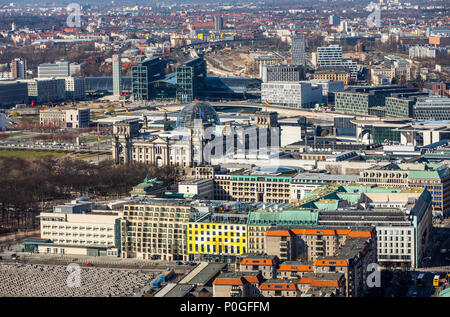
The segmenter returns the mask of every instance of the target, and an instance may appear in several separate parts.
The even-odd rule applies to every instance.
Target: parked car
[[[87,261],[86,266],[94,266],[94,264],[90,262],[88,262]]]

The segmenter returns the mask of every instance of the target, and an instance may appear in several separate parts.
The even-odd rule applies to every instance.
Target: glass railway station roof
[[[111,77],[86,77],[85,80],[86,91],[113,91],[113,78]],[[132,78],[130,77],[126,77],[122,76],[122,89],[126,91],[131,91],[132,89]]]

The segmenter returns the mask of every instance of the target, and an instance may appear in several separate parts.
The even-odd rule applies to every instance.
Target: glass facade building
[[[176,74],[176,98],[179,103],[188,103],[192,101],[197,98],[203,84],[202,81],[206,76],[206,62],[203,58],[203,56],[185,62],[182,66],[177,67]]]
[[[134,100],[148,100],[153,99],[151,88],[151,82],[160,78],[164,77],[164,61],[157,57],[158,58],[149,59],[144,61],[137,65],[132,67],[132,88]]]

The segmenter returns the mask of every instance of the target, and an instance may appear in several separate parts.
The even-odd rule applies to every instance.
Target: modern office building
[[[338,45],[329,45],[331,46],[323,47],[318,47],[317,50],[317,59],[318,67],[319,67],[342,66],[343,58],[342,53],[342,49],[343,48]]]
[[[391,86],[369,86],[363,87],[353,86],[345,91],[335,93],[335,111],[349,114],[353,114],[357,113],[361,115],[377,115],[377,109],[383,112],[382,116],[386,115],[386,97],[397,95],[398,96],[418,93],[418,89],[414,88],[409,88],[393,85]],[[391,104],[395,102],[395,100],[390,100]],[[393,110],[389,110],[391,114]]]
[[[357,63],[350,60],[343,60],[342,49],[339,45],[330,45],[326,47],[317,47],[317,65],[319,68],[324,67],[330,68],[339,67],[345,67],[350,70],[350,74],[352,79],[357,79],[358,69]]]
[[[261,78],[264,83],[273,82],[298,82],[305,79],[304,72],[304,67],[297,65],[266,65],[262,67],[262,76]]]
[[[182,66],[177,67],[176,74],[176,98],[179,103],[186,103],[191,102],[198,97],[199,91],[201,91],[203,84],[203,80],[207,75],[206,66],[206,62],[202,56],[193,59],[186,62]]]
[[[224,200],[234,200],[244,202],[264,202],[287,203],[290,201],[290,190],[292,177],[295,173],[288,172],[269,175],[255,173],[241,172],[243,173],[234,172],[236,173],[224,174],[215,174],[215,199]]]
[[[188,260],[188,225],[193,208],[190,202],[185,200],[148,198],[142,197],[138,197],[123,206],[123,211],[121,214],[121,242],[122,258],[156,259],[166,261]]]
[[[15,58],[11,63],[11,77],[14,79],[26,79],[27,75],[27,61],[24,59],[19,58]]]
[[[309,82],[303,81],[301,82],[271,82],[262,84],[261,95],[261,100],[267,101],[271,104],[278,106],[292,108],[313,108],[316,103],[322,103],[322,87],[317,85],[313,85]]]
[[[0,81],[0,107],[8,107],[13,106],[17,104],[27,104],[29,99],[28,96],[28,86],[26,82],[20,82],[15,80],[11,81],[7,80],[8,81]]]
[[[386,111],[386,116],[388,117],[411,118],[413,117],[413,106],[415,103],[415,101],[409,98],[395,97],[386,97],[385,101]]]
[[[291,45],[292,47],[292,64],[295,65],[306,66],[306,40],[304,36],[305,35],[296,35],[292,37]]]
[[[70,71],[70,65],[68,61],[64,60],[61,60],[53,64],[49,63],[40,64],[38,67],[38,78],[54,78],[67,77],[71,76]]]
[[[374,185],[367,186],[357,185],[329,185],[306,194],[304,200],[298,203],[298,208],[308,208],[319,211],[318,226],[341,226],[342,228],[368,226],[376,226],[378,241],[378,262],[387,265],[402,265],[406,267],[419,267],[430,245],[432,225],[432,198],[429,191],[423,188],[411,187],[404,188],[400,187],[386,187]]]
[[[65,80],[64,78],[37,78],[35,79],[27,80],[28,89],[28,93],[29,99],[41,104],[43,103],[54,102],[62,101],[66,99]]]
[[[77,100],[84,100],[86,96],[85,90],[86,92],[85,79],[82,77],[67,77],[66,76],[65,81],[66,99]]]
[[[152,92],[152,82],[163,78],[165,74],[164,69],[164,61],[158,57],[153,58],[145,60],[137,65],[132,67],[132,88],[133,96],[134,100],[148,100],[152,99],[157,96]]]
[[[209,213],[205,215],[201,215],[189,222],[187,234],[188,240],[188,253],[191,260],[209,260],[218,259],[225,260],[229,259],[234,261],[236,257],[247,253],[247,213],[232,213],[222,212]]]
[[[214,26],[215,31],[221,31],[223,28],[223,17],[221,16],[215,16],[214,19],[214,24],[215,28]]]
[[[418,120],[425,120],[446,121],[450,121],[450,98],[434,97],[428,97],[426,98],[418,98],[416,103],[413,106],[413,117]]]
[[[85,213],[74,213],[68,212],[40,213],[40,219],[41,239],[49,240],[46,243],[38,244],[36,251],[41,254],[68,255],[101,256],[120,256],[121,241],[120,234],[120,218],[117,212],[98,212],[90,211]]]
[[[121,56],[119,55],[113,55],[112,58],[112,67],[113,87],[113,95],[116,96],[120,96],[122,93],[122,88],[123,90],[122,83],[122,69]]]
[[[383,186],[404,187],[415,187],[427,189],[430,193],[432,198],[432,207],[434,216],[447,216],[450,212],[450,170],[446,165],[423,164],[388,164],[388,165],[367,170],[360,173],[359,182],[365,184],[378,184]]]
[[[334,15],[330,15],[332,16],[329,16],[329,25],[334,26],[339,26],[341,21],[339,16]]]
[[[193,179],[189,180],[185,180],[178,183],[178,193],[185,194],[192,194],[199,199],[206,200],[210,200],[214,199],[214,181],[211,179]]]

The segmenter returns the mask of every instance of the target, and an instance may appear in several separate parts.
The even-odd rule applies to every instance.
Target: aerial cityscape
[[[447,0],[355,0],[283,1],[131,0],[58,0],[52,1],[0,0],[0,297],[120,297],[187,298],[178,311],[270,311],[261,300],[276,297],[393,297],[412,298],[450,297],[450,6]],[[242,307],[226,302],[223,308],[187,302],[189,298],[227,298],[261,298]]]

